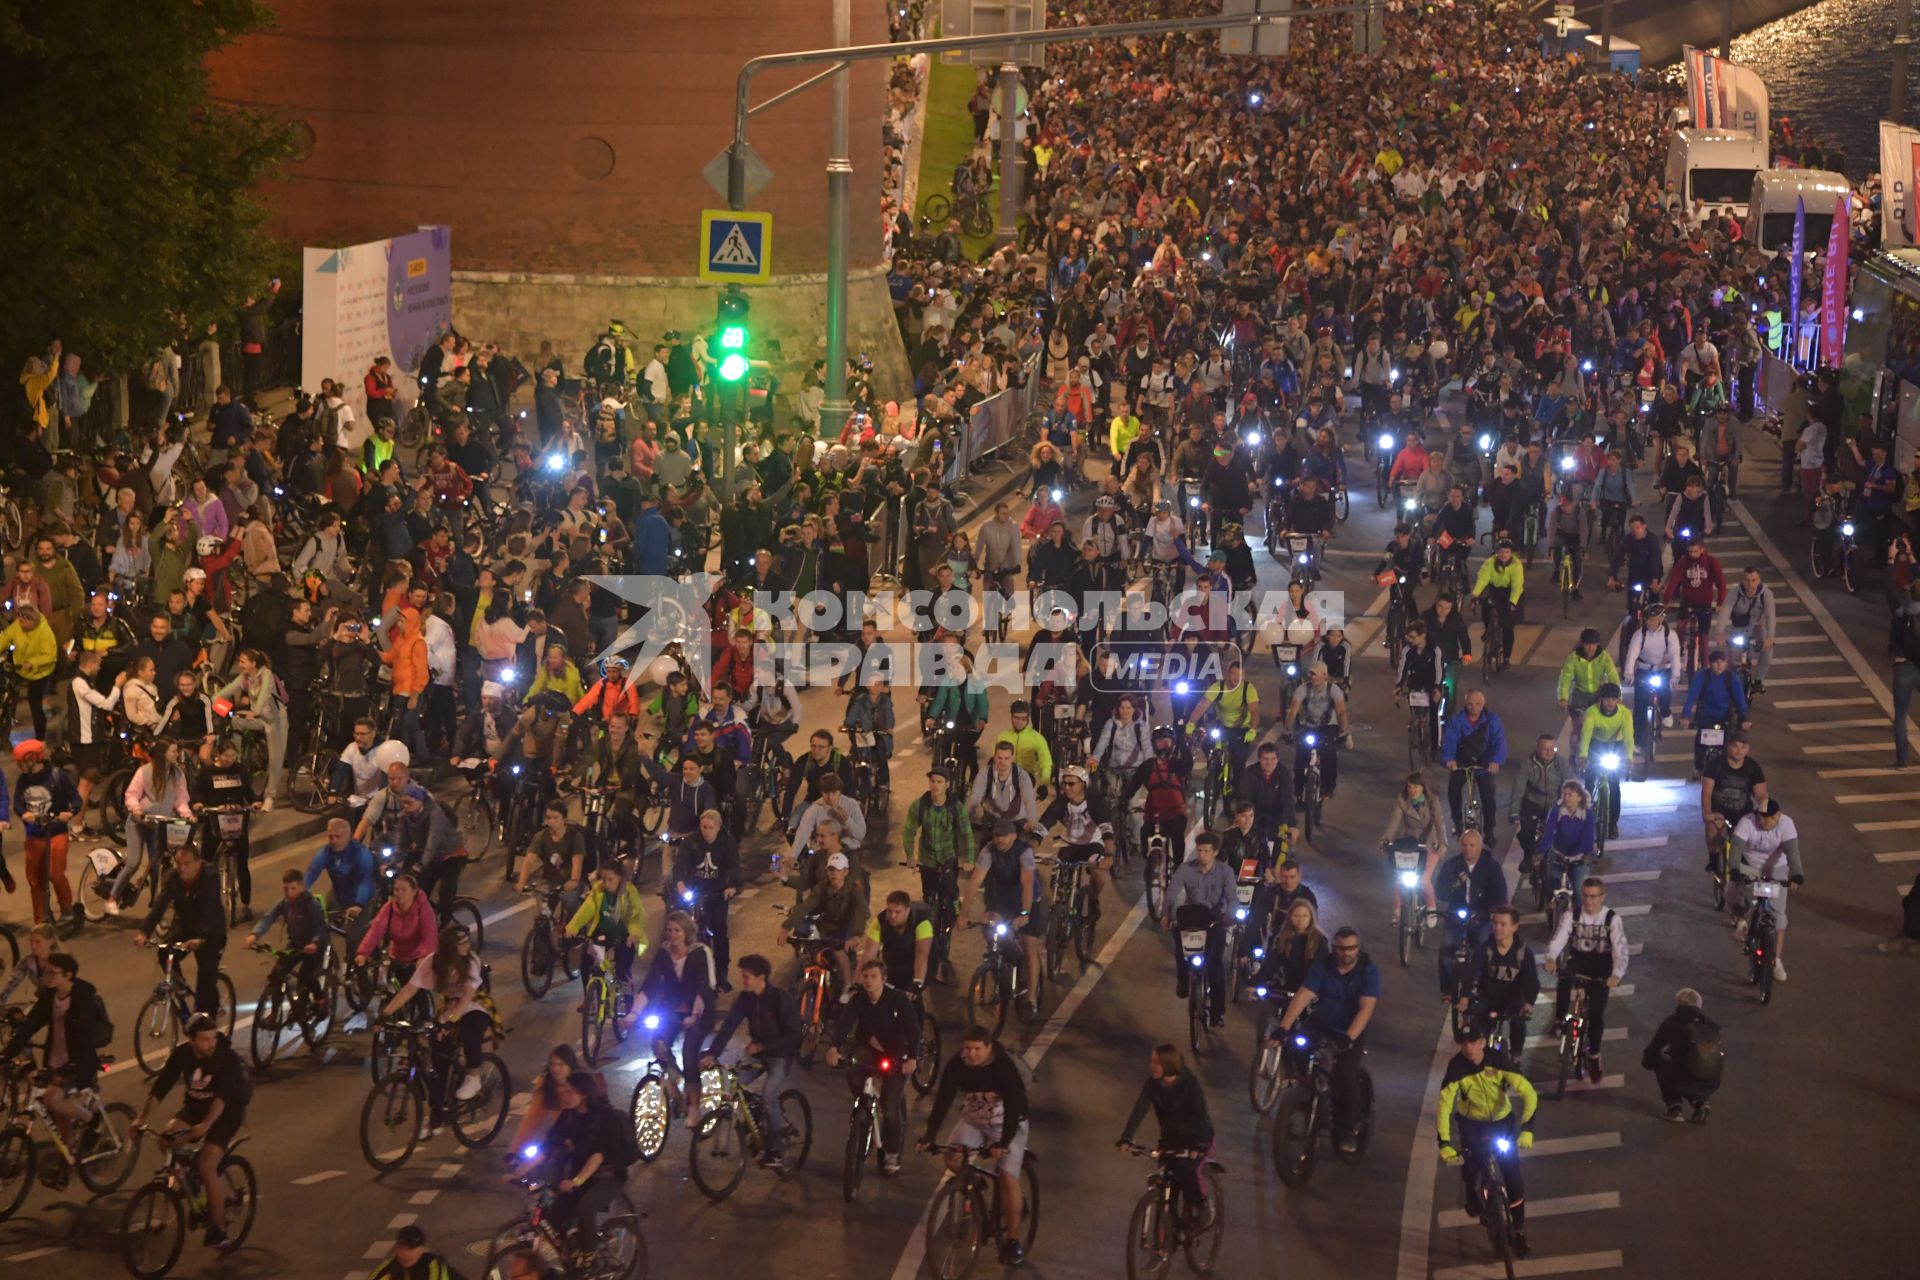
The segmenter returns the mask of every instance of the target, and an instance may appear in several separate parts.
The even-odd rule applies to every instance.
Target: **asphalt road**
[[[1912,960],[1877,954],[1920,856],[1917,774],[1890,771],[1881,605],[1807,584],[1804,540],[1788,511],[1757,490],[1713,549],[1729,567],[1758,562],[1781,599],[1781,654],[1756,711],[1756,753],[1802,833],[1809,884],[1793,895],[1787,981],[1764,1009],[1752,995],[1726,924],[1711,913],[1684,736],[1669,737],[1652,779],[1629,788],[1621,840],[1601,867],[1637,952],[1614,1004],[1602,1084],[1542,1104],[1528,1169],[1533,1257],[1521,1274],[1808,1274],[1820,1267],[1863,1278],[1907,1274],[1920,1243],[1910,1151],[1920,1030],[1906,1014],[1920,976]],[[1230,1223],[1219,1275],[1396,1278],[1493,1275],[1483,1234],[1462,1222],[1457,1177],[1436,1161],[1431,1117],[1448,1044],[1430,952],[1402,971],[1390,951],[1390,883],[1376,847],[1386,802],[1405,770],[1404,713],[1392,705],[1370,565],[1389,525],[1365,491],[1334,546],[1326,587],[1345,591],[1357,647],[1356,738],[1324,831],[1301,855],[1329,926],[1355,924],[1386,977],[1368,1058],[1378,1092],[1377,1137],[1356,1164],[1325,1159],[1309,1187],[1288,1192],[1274,1176],[1268,1134],[1245,1102],[1252,1013],[1232,1010],[1225,1033],[1199,1065],[1219,1134]],[[364,1277],[408,1222],[473,1271],[489,1236],[520,1208],[519,1192],[499,1181],[499,1151],[464,1152],[443,1135],[395,1174],[374,1177],[354,1136],[367,1087],[364,1034],[344,1034],[261,1080],[248,1124],[264,1202],[252,1240],[222,1260],[191,1244],[176,1275]],[[1166,941],[1132,909],[1138,875],[1125,875],[1104,913],[1098,962],[1048,993],[1043,1026],[1010,1028],[1007,1042],[1031,1074],[1044,1204],[1029,1273],[1047,1278],[1123,1275],[1122,1235],[1147,1169],[1111,1149],[1155,1043],[1185,1036]],[[768,1266],[822,1277],[909,1278],[920,1268],[919,1228],[938,1180],[932,1161],[910,1158],[899,1179],[867,1182],[856,1205],[842,1204],[838,1179],[848,1095],[839,1075],[818,1066],[801,1078],[815,1110],[814,1150],[803,1176],[783,1183],[754,1168],[730,1200],[711,1206],[687,1182],[687,1134],[676,1131],[662,1160],[630,1177],[657,1274]],[[1692,985],[1727,1031],[1728,1073],[1708,1127],[1665,1125],[1638,1053],[1681,987]],[[1551,682],[1581,625],[1615,628],[1621,605],[1593,580],[1570,617],[1537,591],[1511,669],[1488,687],[1517,750],[1559,724]],[[35,1189],[21,1215],[0,1226],[0,1264],[33,1263],[36,1277],[112,1274],[122,1194],[88,1203],[82,1191]],[[528,1002],[520,990],[516,951],[529,916],[518,899],[491,893],[486,952],[511,1030],[502,1051],[522,1092],[549,1045],[577,1035],[571,988]],[[126,944],[127,926],[104,926],[71,945],[115,1012],[122,1060],[153,966]],[[909,728],[899,734],[888,850],[869,854],[877,895],[899,884],[897,830],[927,761]],[[771,949],[784,891],[757,887],[735,909],[735,954]],[[624,1100],[643,1064],[631,1042],[607,1066],[613,1096]],[[259,990],[265,962],[234,949],[226,961],[245,1002]],[[264,903],[282,865],[319,844],[315,836],[264,860],[255,899]],[[940,986],[932,997],[951,1047],[962,1017],[956,990]],[[839,722],[828,693],[808,693],[808,724]],[[138,1100],[137,1068],[110,1075],[108,1096]],[[468,881],[495,890],[498,854]],[[1253,670],[1270,708],[1274,676],[1263,660]],[[1548,1078],[1550,1050],[1529,1053],[1530,1073]],[[1256,552],[1264,587],[1282,580],[1264,552]],[[967,938],[956,956],[963,975],[979,952]],[[1350,458],[1357,485],[1371,473]]]

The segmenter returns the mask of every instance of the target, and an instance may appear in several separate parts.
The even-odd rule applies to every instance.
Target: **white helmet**
[[[196,542],[195,547],[197,555],[201,557],[208,557],[218,554],[222,549],[224,544],[222,539],[209,535],[200,537]]]

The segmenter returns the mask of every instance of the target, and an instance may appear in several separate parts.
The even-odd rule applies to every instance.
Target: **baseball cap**
[[[395,1243],[397,1247],[422,1248],[426,1245],[426,1237],[424,1232],[419,1226],[410,1224],[399,1229],[395,1236]]]
[[[1329,666],[1322,661],[1316,661],[1309,667],[1309,675],[1329,675]]]
[[[828,870],[850,870],[850,862],[845,854],[837,852],[830,855],[826,864]]]
[[[951,771],[943,766],[936,766],[927,773],[928,778],[932,778],[936,776],[946,779],[950,782],[953,780]]]

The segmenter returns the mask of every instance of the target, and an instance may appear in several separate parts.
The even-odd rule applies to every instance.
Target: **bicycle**
[[[1730,498],[1726,477],[1726,467],[1723,463],[1709,462],[1707,466],[1707,487],[1710,511],[1715,528],[1724,528],[1727,508]]]
[[[1555,549],[1555,572],[1563,610],[1563,619],[1569,616],[1577,585],[1573,562],[1573,547],[1562,545]]]
[[[925,1233],[928,1270],[938,1280],[959,1280],[972,1270],[984,1245],[1003,1242],[1007,1238],[1000,1180],[995,1170],[975,1164],[972,1157],[989,1152],[989,1148],[955,1144],[930,1148],[935,1158],[954,1153],[960,1157],[960,1169],[940,1188],[929,1208]],[[1038,1157],[1030,1150],[1025,1152],[1019,1178],[1023,1201],[1019,1244],[1029,1253],[1036,1237],[1042,1202],[1037,1174]]]
[[[1846,591],[1853,595],[1859,592],[1862,555],[1856,543],[1857,527],[1852,517],[1842,517],[1831,529],[1815,531],[1812,537],[1810,558],[1813,575],[1819,580],[1837,577]]]
[[[1210,1015],[1210,984],[1207,961],[1208,939],[1213,922],[1211,909],[1187,903],[1177,910],[1174,922],[1177,944],[1177,963],[1190,971],[1187,975],[1186,1008],[1190,1047],[1197,1057],[1212,1038]]]
[[[1507,1280],[1514,1280],[1516,1255],[1514,1239],[1517,1229],[1513,1224],[1504,1175],[1498,1160],[1514,1149],[1514,1138],[1501,1134],[1468,1156],[1471,1161],[1468,1180],[1473,1214],[1484,1226],[1496,1257],[1500,1258]]]
[[[453,1027],[441,1023],[386,1020],[383,1025],[399,1043],[386,1071],[370,1090],[361,1110],[359,1140],[363,1156],[373,1169],[383,1174],[402,1167],[434,1130],[430,1123],[444,1115],[461,1147],[476,1149],[489,1144],[506,1122],[513,1090],[506,1064],[495,1053],[483,1053],[472,1070],[481,1083],[477,1091],[464,1101],[456,1095],[465,1073]]]
[[[256,1068],[269,1066],[281,1053],[304,1039],[310,1051],[317,1054],[334,1024],[342,980],[340,957],[328,946],[321,956],[321,970],[316,978],[320,991],[308,990],[299,975],[301,952],[267,946],[262,949],[274,960],[255,1008],[250,1033],[249,1053]]]
[[[1297,1027],[1293,1033],[1294,1047],[1308,1055],[1306,1079],[1292,1078],[1281,1088],[1272,1121],[1273,1158],[1277,1174],[1288,1188],[1299,1188],[1309,1181],[1316,1165],[1318,1144],[1332,1126],[1332,1072],[1340,1052],[1330,1036],[1316,1035]],[[1357,1162],[1368,1148],[1374,1123],[1374,1088],[1370,1075],[1363,1066],[1358,1073],[1359,1117],[1354,1136],[1355,1149],[1352,1153],[1336,1152],[1345,1162]],[[1363,1052],[1349,1045],[1346,1052]]]
[[[1599,854],[1558,859],[1562,867],[1548,895],[1545,908],[1549,937],[1555,934],[1561,921],[1575,911],[1580,868],[1597,862]],[[1536,865],[1544,865],[1548,858],[1547,852],[1541,849],[1536,856]]]
[[[1202,803],[1202,825],[1210,829],[1231,798],[1234,784],[1231,755],[1227,748],[1224,728],[1216,723],[1207,727],[1204,741],[1203,770],[1200,789],[1196,796]]]
[[[1555,1099],[1559,1100],[1564,1097],[1569,1078],[1577,1078],[1587,1067],[1597,1048],[1588,1042],[1587,987],[1604,984],[1605,980],[1577,974],[1563,973],[1561,980],[1575,983],[1568,997],[1567,1013],[1558,1021],[1559,1040]]]
[[[1393,859],[1398,900],[1398,917],[1396,925],[1397,945],[1400,962],[1406,968],[1415,949],[1423,949],[1427,917],[1421,893],[1422,873],[1425,857],[1425,846],[1417,840],[1403,837],[1381,846]]]
[[[1734,822],[1725,815],[1716,810],[1711,813],[1707,848],[1709,859],[1709,874],[1712,886],[1713,905],[1716,912],[1728,906],[1728,892],[1730,845]]]
[[[1637,723],[1636,731],[1644,751],[1644,775],[1651,778],[1662,725],[1662,692],[1666,684],[1666,677],[1656,670],[1636,675],[1635,692],[1635,711]]]
[[[1127,1274],[1131,1280],[1146,1280],[1166,1275],[1176,1250],[1184,1249],[1189,1266],[1198,1274],[1210,1274],[1216,1265],[1225,1230],[1224,1191],[1217,1174],[1225,1172],[1224,1164],[1208,1159],[1206,1150],[1149,1150],[1131,1142],[1121,1148],[1134,1156],[1151,1155],[1156,1165],[1148,1177],[1147,1188],[1131,1215],[1128,1233]],[[1190,1224],[1172,1168],[1174,1160],[1203,1161],[1198,1174],[1204,1181],[1210,1215],[1203,1224]]]
[[[848,794],[864,813],[886,813],[890,794],[887,788],[879,784],[877,734],[873,731],[848,728],[850,773]]]
[[[116,899],[124,912],[137,904],[144,888],[149,906],[158,899],[166,865],[170,837],[190,838],[193,824],[174,815],[139,815],[137,825],[150,832],[151,847],[146,853],[146,864],[119,892]],[[108,919],[107,902],[109,890],[128,858],[140,855],[138,850],[123,851],[103,846],[90,850],[82,863],[74,898],[81,904],[84,918],[92,924]]]
[[[1478,785],[1478,766],[1471,764],[1458,764],[1458,772],[1462,779],[1460,831],[1485,831],[1485,814],[1483,810],[1481,791]]]
[[[157,1131],[154,1138],[164,1146],[167,1156],[152,1180],[133,1194],[123,1212],[120,1229],[122,1258],[131,1273],[142,1280],[156,1280],[169,1274],[181,1255],[189,1232],[211,1222],[206,1192],[194,1163],[200,1144],[187,1139],[187,1129]],[[258,1183],[250,1162],[237,1151],[248,1139],[242,1134],[225,1153],[217,1172],[227,1193],[224,1204],[227,1233],[226,1250],[240,1247],[250,1235],[258,1210]]]
[[[944,972],[951,973],[951,940],[959,909],[958,863],[947,863],[935,869],[934,890],[925,903],[931,919],[934,935],[928,962],[928,974],[931,979]],[[899,867],[919,871],[925,870],[920,863],[901,861]]]
[[[1407,689],[1404,694],[1408,712],[1408,745],[1410,767],[1413,772],[1419,772],[1432,762],[1438,747],[1434,734],[1434,717],[1432,709],[1432,696],[1427,690]]]
[[[1309,752],[1301,783],[1298,809],[1301,819],[1303,836],[1309,842],[1313,841],[1316,827],[1321,826],[1324,801],[1323,774],[1319,756],[1320,730],[1316,729],[1305,733],[1301,740]]]
[[[542,1259],[549,1269],[544,1274],[570,1280],[644,1280],[648,1273],[649,1255],[638,1214],[624,1192],[617,1192],[609,1211],[592,1225],[593,1248],[583,1252],[571,1235],[553,1224],[549,1215],[553,1197],[552,1189],[533,1177],[517,1180],[529,1191],[532,1205],[494,1236],[481,1274],[484,1280],[507,1280],[506,1259],[520,1252],[530,1253]]]
[[[557,969],[570,982],[578,973],[577,942],[563,936],[564,922],[557,912],[565,893],[559,886],[543,885],[529,890],[535,905],[535,916],[522,942],[520,962],[523,987],[531,998],[540,999],[551,989]]]
[[[1753,704],[1756,680],[1754,673],[1753,639],[1751,630],[1732,630],[1727,639],[1735,661],[1735,669],[1741,682],[1743,695],[1750,708]]]
[[[619,981],[615,971],[615,948],[587,942],[581,967],[584,972],[590,963],[593,967],[586,978],[580,1012],[582,1056],[588,1065],[598,1065],[607,1029],[610,1024],[616,1044],[624,1042],[629,1032],[623,1017],[631,1007],[632,997],[629,984]]]
[[[1418,615],[1415,605],[1415,596],[1404,575],[1390,569],[1382,572],[1381,577],[1388,578],[1389,596],[1385,634],[1385,640],[1390,662],[1397,674],[1406,648],[1406,636],[1409,625]]]
[[[124,1102],[101,1105],[97,1087],[73,1094],[77,1101],[91,1109],[93,1118],[79,1128],[70,1145],[60,1132],[41,1097],[41,1090],[56,1081],[52,1075],[36,1072],[30,1060],[24,1057],[1,1066],[11,1101],[4,1128],[0,1128],[0,1222],[11,1218],[22,1206],[39,1175],[40,1152],[31,1132],[37,1122],[51,1141],[51,1153],[60,1163],[48,1172],[48,1185],[62,1187],[69,1173],[76,1175],[89,1190],[101,1196],[119,1190],[138,1162],[138,1135],[133,1131],[134,1109]],[[111,1056],[103,1054],[100,1061],[111,1062]]]
[[[730,1195],[744,1175],[748,1156],[766,1152],[769,1128],[766,1097],[744,1087],[766,1071],[762,1065],[748,1064],[734,1067],[714,1067],[718,1082],[711,1091],[702,1091],[704,1115],[694,1135],[690,1151],[690,1172],[693,1182],[708,1199],[717,1203]],[[781,1180],[796,1178],[804,1167],[812,1142],[811,1104],[798,1088],[786,1088],[775,1101],[784,1120],[787,1138],[778,1163],[770,1165]]]
[[[1482,599],[1483,646],[1485,658],[1482,669],[1484,683],[1509,669],[1514,638],[1512,615],[1513,607],[1508,597],[1497,596],[1489,592]],[[1503,605],[1502,600],[1509,601]]]
[[[468,783],[468,790],[455,801],[454,808],[459,829],[470,859],[478,861],[491,846],[494,840],[503,836],[501,818],[493,797],[490,781],[492,761],[454,761]]]
[[[1163,830],[1155,830],[1145,841],[1144,856],[1145,860],[1143,894],[1148,915],[1156,922],[1160,919],[1166,898],[1166,892],[1173,870],[1173,854],[1168,837]]]
[[[192,949],[183,943],[151,942],[163,975],[137,1013],[133,1033],[136,1059],[144,1075],[155,1075],[172,1051],[185,1039],[185,1026],[193,1017],[195,993],[181,975],[181,961]],[[231,977],[222,969],[216,976],[219,1003],[214,1013],[224,1035],[232,1038],[238,1001]]]
[[[898,1070],[899,1065],[890,1058],[882,1056],[874,1060],[870,1066],[862,1066],[862,1082],[854,1100],[844,1154],[842,1177],[842,1197],[848,1204],[857,1199],[869,1155],[880,1161],[884,1159],[879,1138],[882,1080]]]
[[[1750,877],[1736,872],[1736,878],[1748,887],[1749,904],[1745,921],[1746,928],[1743,944],[1748,964],[1748,982],[1755,986],[1762,1006],[1770,1003],[1774,980],[1774,966],[1777,962],[1775,947],[1778,929],[1773,901],[1784,893],[1785,885],[1780,881]]]
[[[1609,835],[1620,816],[1615,810],[1615,788],[1605,775],[1618,775],[1627,763],[1616,743],[1596,743],[1593,764],[1586,780],[1594,809],[1596,829],[1596,856],[1604,856]],[[1615,749],[1600,749],[1608,746]]]
[[[841,986],[838,972],[827,956],[840,945],[820,935],[816,921],[809,919],[789,934],[788,943],[794,947],[801,968],[794,990],[802,1021],[802,1038],[798,1057],[802,1063],[811,1066],[818,1052],[821,1039],[836,1016]]]
[[[1009,1009],[1017,1007],[1029,995],[1037,1012],[1040,992],[1027,990],[1027,967],[1023,942],[1008,921],[993,917],[978,924],[985,936],[985,951],[968,984],[966,1002],[968,1024],[986,1026],[996,1037],[1004,1027]]]
[[[1254,1049],[1250,1057],[1249,1094],[1251,1105],[1258,1115],[1270,1114],[1286,1081],[1286,1065],[1284,1049],[1277,1036],[1277,1025],[1294,993],[1279,987],[1255,986],[1254,995],[1264,1006],[1257,1027]],[[1256,948],[1253,953],[1256,961],[1264,958],[1264,949]]]
[[[200,812],[212,816],[216,838],[216,846],[209,860],[219,878],[229,927],[237,926],[251,914],[250,905],[241,895],[237,876],[238,846],[247,833],[247,815],[255,807],[247,804],[223,804],[207,806]]]

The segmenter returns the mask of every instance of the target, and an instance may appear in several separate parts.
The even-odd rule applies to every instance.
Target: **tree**
[[[294,149],[289,128],[260,114],[229,109],[208,100],[207,56],[237,38],[270,27],[273,13],[261,0],[0,0],[0,117],[8,121],[10,161],[0,171],[0,204],[10,225],[11,252],[0,257],[0,351],[17,364],[56,337],[96,375],[138,368],[154,348],[226,316],[263,285],[277,250],[262,228],[266,212],[251,193]]]

